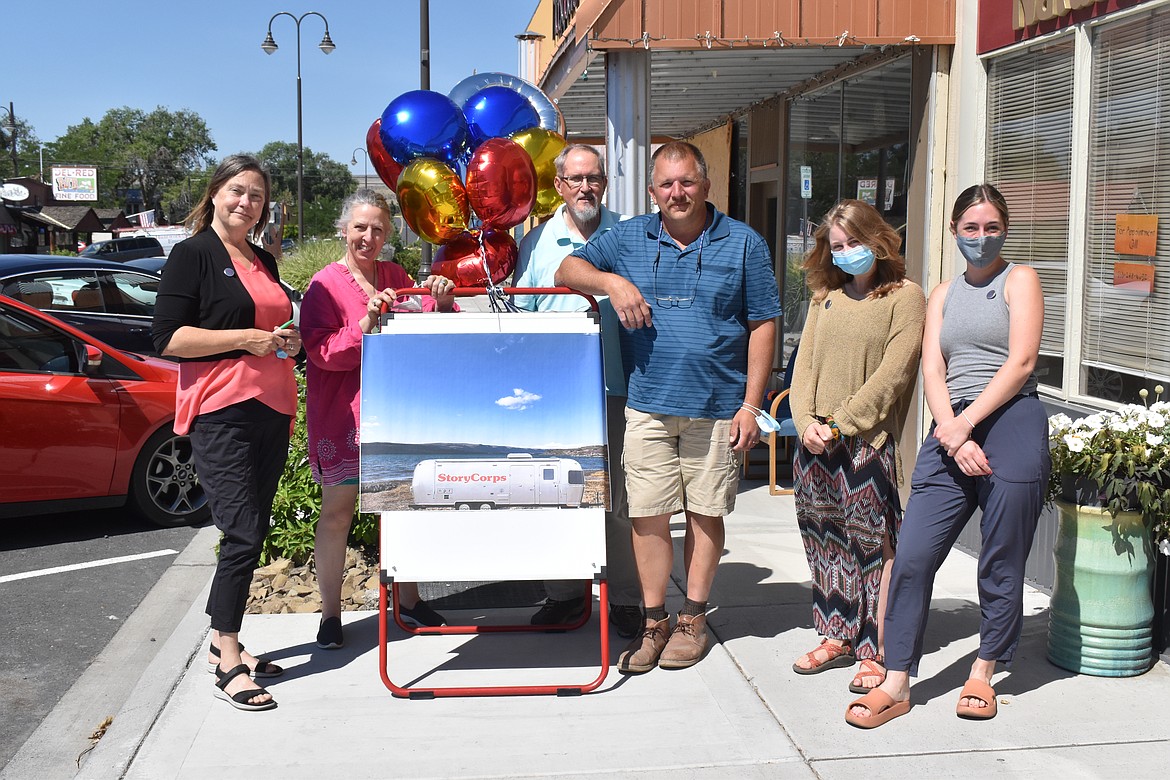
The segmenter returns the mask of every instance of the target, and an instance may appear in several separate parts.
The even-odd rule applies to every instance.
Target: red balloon
[[[518,255],[518,248],[510,234],[504,231],[487,230],[483,231],[466,231],[437,249],[432,266],[432,273],[442,275],[453,280],[461,287],[485,287],[488,283],[484,265],[485,259],[491,274],[491,284],[497,284],[503,281],[514,269]]]
[[[507,138],[495,137],[482,142],[473,153],[467,166],[466,189],[471,206],[487,228],[505,230],[521,223],[527,218],[536,201],[536,169],[531,157],[520,144]]]
[[[381,179],[390,189],[396,191],[398,179],[404,168],[386,151],[381,139],[381,117],[378,117],[370,127],[366,136],[366,146],[370,162]]]

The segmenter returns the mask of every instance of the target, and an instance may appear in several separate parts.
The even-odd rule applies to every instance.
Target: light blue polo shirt
[[[565,221],[566,206],[562,204],[550,218],[526,234],[521,241],[513,282],[514,287],[556,287],[555,274],[562,260],[585,243],[571,233]],[[607,297],[595,296],[598,302],[601,319],[603,366],[607,394],[613,396],[626,396],[626,386],[619,341],[620,323]],[[531,311],[586,311],[591,308],[587,299],[573,295],[515,295],[514,302],[518,307]],[[600,224],[589,240],[595,240],[619,222],[627,218],[600,206]]]
[[[628,385],[628,405],[643,412],[707,419],[730,419],[743,403],[747,374],[748,322],[773,319],[781,313],[778,288],[770,252],[762,236],[743,223],[724,215],[708,203],[708,227],[694,243],[681,250],[662,229],[659,214],[641,215],[619,223],[572,253],[603,271],[619,274],[637,287],[652,310],[652,327],[621,331],[621,346]]]

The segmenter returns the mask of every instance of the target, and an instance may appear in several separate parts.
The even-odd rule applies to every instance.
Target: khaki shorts
[[[625,469],[630,517],[643,517],[669,514],[686,509],[702,515],[721,517],[734,510],[741,455],[732,449],[729,442],[730,420],[717,420],[646,413],[627,407],[623,462]]]

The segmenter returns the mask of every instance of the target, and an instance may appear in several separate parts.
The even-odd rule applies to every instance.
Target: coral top
[[[272,353],[262,357],[248,354],[241,357],[212,361],[188,361],[180,364],[174,431],[180,435],[188,433],[195,416],[211,412],[254,398],[280,413],[295,417],[297,402],[297,390],[293,371],[295,362],[291,357],[283,359]],[[289,299],[277,282],[256,257],[250,267],[233,259],[233,266],[255,304],[255,328],[271,331],[288,320],[290,309]]]
[[[307,388],[306,412],[310,467],[313,478],[323,485],[336,485],[358,479],[360,458],[359,437],[359,404],[362,333],[359,323],[366,315],[369,297],[344,263],[331,263],[314,276],[302,301],[300,327],[308,359],[306,372]],[[377,262],[376,267],[376,289],[402,289],[414,287],[415,283],[401,266],[390,262]],[[434,311],[438,304],[432,296],[401,297],[394,311]]]

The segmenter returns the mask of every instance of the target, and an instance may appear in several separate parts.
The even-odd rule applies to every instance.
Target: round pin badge
[[[996,296],[996,292],[995,290],[991,290],[987,292],[986,296],[988,300],[994,299]]]
[[[235,268],[225,268],[223,272],[226,277],[232,277],[236,275]]]
[[[831,308],[832,304],[832,300],[827,300],[825,303],[824,308],[827,309]]]

